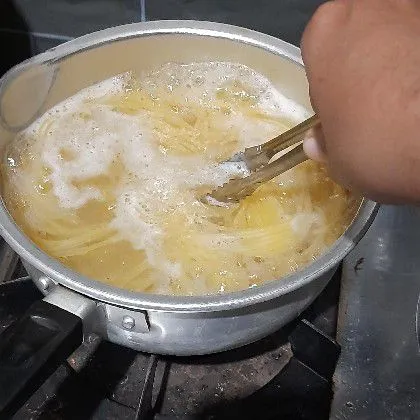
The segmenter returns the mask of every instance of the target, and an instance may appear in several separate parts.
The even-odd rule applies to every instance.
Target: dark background
[[[0,74],[24,59],[78,36],[112,26],[135,22],[142,20],[177,19],[189,19],[206,20],[234,24],[267,33],[298,45],[305,25],[317,7],[324,0],[144,0],[145,7],[142,14],[141,0],[0,0]]]

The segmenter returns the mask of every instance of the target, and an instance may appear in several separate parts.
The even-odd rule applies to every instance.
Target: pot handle
[[[10,418],[36,390],[83,341],[82,314],[76,314],[60,307],[56,304],[52,303],[55,290],[45,300],[34,303],[21,319],[9,326],[0,336],[0,418]],[[63,290],[58,295],[63,294]]]

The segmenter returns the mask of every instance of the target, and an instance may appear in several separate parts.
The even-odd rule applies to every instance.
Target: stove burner
[[[253,419],[263,415],[265,419],[291,418],[296,419],[327,419],[332,395],[331,382],[340,349],[337,343],[327,336],[306,320],[301,320],[290,334],[289,338],[293,352],[287,363],[274,378],[250,395],[244,398],[239,398],[234,385],[239,385],[229,381],[241,377],[241,371],[231,377],[221,374],[225,381],[223,387],[219,381],[216,389],[222,393],[225,387],[233,387],[233,398],[226,396],[218,401],[219,393],[209,395],[206,391],[210,388],[206,383],[201,390],[199,385],[195,391],[190,389],[186,392],[185,385],[176,385],[177,393],[170,392],[167,401],[170,405],[171,396],[180,398],[184,395],[188,395],[190,404],[193,403],[196,414],[191,415],[161,414],[154,414],[157,407],[165,413],[165,404],[153,407],[152,400],[155,371],[158,363],[156,356],[151,356],[140,403],[136,413],[138,419],[162,420],[167,419],[178,419],[182,420],[199,419]],[[170,370],[175,374],[178,383],[187,376],[196,380],[195,371],[191,372],[188,365],[180,364],[181,369]],[[194,387],[201,383],[200,376],[198,383],[191,382],[187,387]],[[202,367],[208,372],[212,371],[204,363]],[[218,368],[223,370],[225,366],[222,362]],[[203,403],[197,404],[197,397]],[[239,386],[239,393],[244,389]],[[171,410],[176,413],[175,409]]]
[[[260,417],[267,419],[328,419],[332,394],[332,377],[341,347],[332,339],[335,335],[340,279],[339,273],[301,318],[267,338],[239,349],[207,356],[178,358],[143,354],[105,341],[100,342],[98,337],[92,336],[62,365],[55,372],[16,414],[15,418],[20,420],[31,419],[54,420],[59,419],[138,419],[147,420],[236,419],[254,419]],[[41,296],[29,278],[25,277],[17,280],[0,283],[0,333]],[[22,275],[22,268],[18,266],[14,275]]]

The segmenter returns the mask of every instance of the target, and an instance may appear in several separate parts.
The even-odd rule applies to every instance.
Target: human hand
[[[331,175],[336,181],[377,201],[387,203],[420,203],[420,1],[412,0],[334,0],[326,3],[319,8],[307,26],[302,41],[302,54],[309,82],[311,101],[322,122],[322,129],[315,131],[316,142],[310,140],[305,143],[305,149],[310,157],[320,160],[325,159]]]

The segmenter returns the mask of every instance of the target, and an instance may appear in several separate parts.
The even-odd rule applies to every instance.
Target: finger
[[[324,135],[323,134],[322,129],[317,127],[318,128],[313,129],[309,132],[304,140],[303,144],[303,148],[306,155],[311,159],[315,161],[323,163],[327,162],[328,157],[327,154]]]

